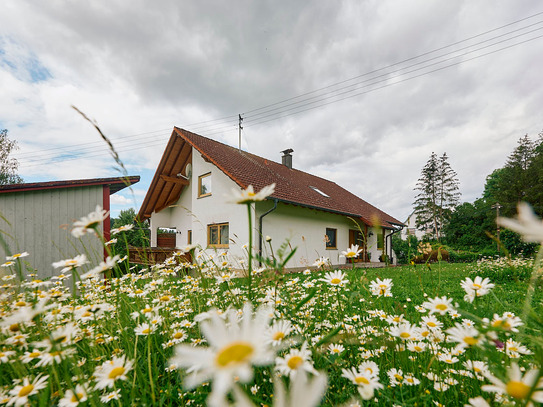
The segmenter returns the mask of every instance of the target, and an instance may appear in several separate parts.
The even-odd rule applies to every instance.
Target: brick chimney
[[[283,153],[282,160],[282,164],[286,166],[290,169],[292,169],[292,155],[291,153],[295,150],[291,149],[287,149],[283,151],[280,151]]]

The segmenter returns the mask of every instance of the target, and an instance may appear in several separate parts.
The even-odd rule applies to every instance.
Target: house
[[[97,205],[109,211],[111,195],[139,181],[139,176],[103,178],[16,184],[0,186],[0,265],[7,256],[25,251],[30,255],[24,259],[36,269],[40,280],[58,273],[52,268],[52,263],[84,253],[94,263],[104,259],[103,244],[97,239],[83,237],[81,241],[73,237],[70,232],[73,222],[95,210]],[[107,240],[109,239],[110,221],[109,217],[103,222],[102,230]]]
[[[423,230],[419,229],[416,224],[417,216],[415,212],[412,212],[408,217],[406,221],[404,222],[406,226],[401,232],[401,236],[402,240],[406,240],[408,236],[415,236],[420,241],[425,235],[433,233],[431,229]]]
[[[157,229],[172,228],[176,230],[176,246],[180,248],[192,243],[219,252],[227,252],[231,260],[238,261],[246,257],[244,246],[249,241],[247,206],[228,202],[232,189],[246,188],[251,184],[256,191],[275,182],[275,192],[264,201],[251,204],[250,214],[254,230],[252,246],[265,256],[271,252],[265,237],[270,237],[274,249],[287,241],[292,248],[296,247],[297,251],[288,267],[311,267],[317,258],[328,257],[333,265],[345,264],[347,260],[339,255],[352,244],[359,244],[364,250],[355,261],[379,262],[383,254],[393,257],[390,235],[401,228],[401,222],[332,182],[293,168],[292,161],[292,150],[284,150],[281,164],[175,127],[139,212],[140,220],[150,219],[151,246],[157,246]]]

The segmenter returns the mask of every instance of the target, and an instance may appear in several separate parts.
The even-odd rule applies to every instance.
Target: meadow
[[[256,268],[256,262],[248,256],[245,270],[233,271],[228,254],[192,246],[184,249],[193,253],[195,264],[184,264],[176,254],[161,265],[122,274],[119,264],[127,261],[114,253],[99,265],[88,264],[85,255],[58,261],[59,276],[47,281],[37,280],[22,252],[9,257],[2,267],[4,272],[0,301],[0,403],[11,405],[99,406],[103,404],[149,406],[205,405],[218,406],[436,406],[535,405],[543,398],[542,361],[543,294],[538,279],[538,259],[485,259],[473,264],[440,263],[372,269],[357,268],[337,270],[325,263],[296,274],[286,273],[277,259],[266,259],[270,267]],[[75,226],[85,229],[80,238],[91,239],[97,230],[96,213]],[[72,275],[78,289],[70,291],[68,275]],[[129,226],[113,232],[122,234]]]

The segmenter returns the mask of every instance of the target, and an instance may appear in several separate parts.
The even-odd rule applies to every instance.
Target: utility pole
[[[242,125],[243,119],[241,115],[241,114],[238,115],[239,119],[238,125],[239,127],[239,148],[238,148],[241,153],[241,130],[243,129]]]
[[[499,217],[499,212],[500,210],[503,206],[497,202],[493,205],[491,207],[492,209],[496,209],[496,219],[500,218]],[[496,223],[497,225],[497,243],[498,255],[500,252],[500,227],[498,223]]]

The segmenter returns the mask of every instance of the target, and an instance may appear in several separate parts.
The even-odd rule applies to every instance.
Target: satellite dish
[[[184,171],[187,178],[190,179],[192,174],[192,167],[191,163],[188,163],[185,168],[185,171]]]

